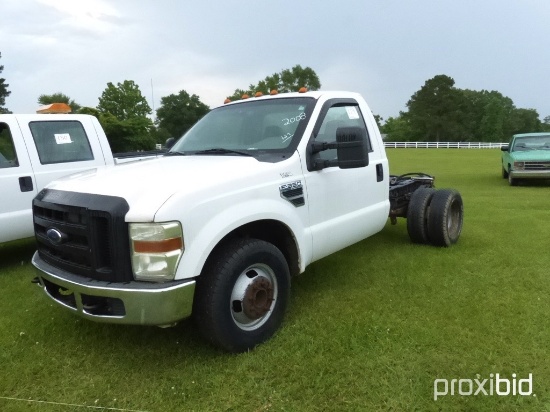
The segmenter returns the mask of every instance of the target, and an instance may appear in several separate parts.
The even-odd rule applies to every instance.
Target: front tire
[[[279,249],[270,243],[255,239],[240,239],[230,243],[226,243],[212,254],[197,281],[193,315],[198,326],[204,337],[216,346],[230,352],[242,352],[250,349],[270,338],[277,330],[281,324],[287,307],[290,293],[290,274],[287,262]]]
[[[509,175],[505,168],[503,166],[502,168],[502,177],[503,179],[507,179],[509,176]]]
[[[511,168],[509,168],[508,173],[508,181],[510,186],[517,186],[518,182],[518,180],[517,179],[512,177],[511,172]]]

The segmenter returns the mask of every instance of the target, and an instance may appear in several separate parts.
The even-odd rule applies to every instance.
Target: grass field
[[[392,174],[419,171],[435,174],[437,188],[452,187],[461,191],[465,206],[465,219],[462,237],[454,247],[444,249],[410,244],[404,219],[373,237],[311,265],[304,274],[293,280],[291,304],[282,328],[274,338],[249,353],[228,356],[204,344],[190,320],[170,329],[106,325],[81,320],[55,307],[31,281],[34,276],[30,263],[33,247],[32,240],[0,245],[0,411],[71,411],[98,410],[185,411],[550,411],[550,276],[549,271],[550,185],[539,184],[511,187],[500,177],[499,150],[392,149],[388,151]],[[434,379],[490,379],[497,374],[508,379],[523,379],[532,374],[532,396],[459,395],[457,385],[454,395],[441,396],[434,402]]]

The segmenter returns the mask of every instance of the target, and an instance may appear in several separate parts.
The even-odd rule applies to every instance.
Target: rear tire
[[[239,239],[231,243],[227,243],[213,253],[197,281],[193,311],[193,316],[203,336],[216,346],[230,352],[242,352],[253,348],[271,337],[282,323],[290,295],[290,275],[288,265],[281,251],[270,243],[255,239]]]
[[[444,189],[436,192],[433,196],[430,206],[430,211],[428,219],[428,235],[431,242],[434,246],[438,246],[447,247],[457,242],[462,230],[463,222],[463,202],[461,196],[456,190]]]
[[[427,224],[428,213],[432,197],[436,190],[432,188],[418,188],[412,195],[408,206],[407,215],[407,230],[412,243],[425,244],[429,243],[428,229]]]

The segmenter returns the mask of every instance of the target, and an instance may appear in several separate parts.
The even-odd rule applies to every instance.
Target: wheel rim
[[[461,226],[461,209],[460,202],[456,201],[453,201],[449,208],[449,212],[447,218],[447,230],[451,238],[457,238],[459,234]]]
[[[230,308],[233,320],[238,327],[243,330],[251,331],[259,328],[270,318],[272,311],[277,299],[278,289],[277,279],[273,271],[269,266],[262,264],[254,264],[247,268],[239,275],[231,293]]]

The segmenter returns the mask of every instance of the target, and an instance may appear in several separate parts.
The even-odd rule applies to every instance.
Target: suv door
[[[369,150],[369,166],[350,169],[341,169],[337,166],[324,168],[318,171],[312,169],[313,158],[308,159],[308,170],[305,174],[312,238],[313,260],[316,260],[365,238],[381,230],[387,220],[389,208],[387,159],[378,147],[373,145],[358,103],[351,99],[333,99],[325,102],[310,139],[317,141],[336,142],[336,132],[339,127],[360,127],[366,130],[366,137]],[[324,160],[337,160],[336,149],[330,149],[314,155]]]

